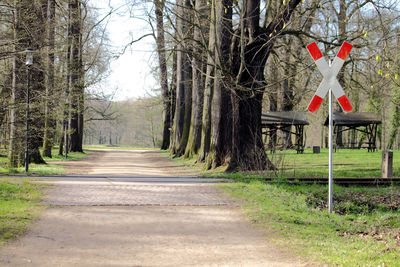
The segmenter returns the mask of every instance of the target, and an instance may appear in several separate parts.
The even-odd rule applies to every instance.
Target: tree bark
[[[155,12],[157,24],[157,33],[156,42],[159,62],[160,74],[160,81],[162,98],[163,106],[163,125],[162,142],[161,149],[168,149],[170,142],[171,114],[171,98],[168,86],[167,64],[165,46],[164,26],[163,19],[165,0],[154,0],[155,4]]]
[[[202,124],[201,143],[198,156],[197,161],[201,162],[205,161],[210,149],[211,135],[211,116],[212,112],[211,108],[214,86],[215,62],[214,59],[216,55],[215,52],[215,16],[216,16],[214,7],[212,7],[211,10],[210,28],[209,35],[207,57],[206,73],[205,80],[204,98],[203,105]]]
[[[173,124],[175,120],[176,100],[176,84],[177,68],[177,64],[176,45],[174,48],[174,52],[172,58],[172,73],[171,82],[169,86],[170,90],[170,95],[171,107],[170,118],[171,128],[169,129],[170,133],[170,136],[169,149],[171,153],[174,150],[175,144],[174,126]]]
[[[70,64],[70,100],[71,98],[70,107],[70,150],[74,152],[83,152],[82,145],[82,132],[83,120],[81,119],[83,108],[83,95],[82,64],[80,56],[81,50],[81,11],[80,7],[81,3],[80,0],[70,0],[69,7],[71,14],[70,28],[72,37]]]
[[[191,115],[191,97],[192,93],[191,82],[191,64],[188,52],[188,37],[190,29],[188,24],[190,20],[189,14],[190,6],[190,2],[187,0],[179,0],[177,3],[177,29],[178,33],[177,56],[177,78],[176,82],[177,86],[176,105],[174,127],[174,136],[175,140],[174,142],[173,153],[176,156],[180,156],[184,154],[188,138]]]
[[[47,21],[47,47],[46,82],[46,92],[45,115],[45,128],[43,148],[43,156],[52,157],[52,149],[54,141],[54,138],[56,127],[54,96],[54,79],[55,71],[54,67],[55,53],[55,11],[56,9],[55,4],[55,0],[48,0]]]
[[[31,47],[33,47],[36,52],[34,57],[36,62],[31,69],[31,99],[32,99],[30,107],[31,119],[30,140],[30,150],[29,157],[31,162],[38,164],[44,164],[45,162],[41,156],[40,149],[43,145],[43,141],[45,120],[44,119],[42,97],[45,93],[45,82],[44,63],[41,51],[45,45],[45,41],[47,20],[47,0],[41,0],[36,2],[28,1],[31,5],[28,11],[31,14],[34,9],[34,18],[31,16],[32,20],[28,20],[28,31],[31,35]]]
[[[11,96],[9,105],[10,125],[8,163],[8,168],[15,168],[21,166],[24,162],[24,133],[23,129],[24,125],[23,114],[23,101],[25,98],[24,90],[25,84],[22,79],[26,76],[22,68],[24,60],[23,56],[20,52],[24,51],[29,46],[27,34],[22,27],[21,16],[25,16],[23,4],[21,1],[15,0],[13,12],[14,14],[13,28],[14,48],[13,47],[14,54],[12,60],[12,75]]]
[[[193,43],[192,72],[192,105],[191,122],[189,135],[185,153],[185,157],[191,158],[197,154],[200,148],[201,144],[202,118],[204,95],[204,67],[207,59],[207,55],[204,51],[204,47],[206,46],[204,36],[207,36],[209,28],[207,24],[209,18],[210,10],[207,6],[206,0],[197,0],[195,4],[194,17],[195,26],[194,24]]]
[[[245,3],[246,9],[244,15],[244,21],[249,21],[244,32],[253,33],[253,37],[247,35],[239,42],[243,45],[241,65],[237,74],[237,84],[235,92],[232,94],[233,116],[233,134],[232,157],[227,171],[234,171],[238,169],[245,171],[252,170],[262,170],[273,167],[265,152],[262,140],[262,136],[261,117],[263,93],[265,89],[264,70],[269,55],[276,39],[283,27],[289,20],[292,13],[301,0],[293,0],[284,5],[282,14],[274,19],[265,29],[259,29],[258,15],[254,14],[253,10],[260,6],[260,0],[247,0]]]
[[[36,2],[26,0],[14,1],[14,23],[15,55],[13,61],[13,74],[10,119],[11,124],[10,131],[10,141],[8,166],[13,168],[23,165],[25,159],[23,151],[26,145],[29,147],[29,161],[36,164],[45,163],[39,152],[39,148],[42,142],[43,115],[41,111],[40,100],[44,90],[44,74],[42,68],[42,60],[39,52],[43,45],[43,37],[45,33],[45,18],[42,14],[46,14],[47,7],[44,3],[44,0]],[[30,94],[31,98],[30,105],[30,118],[26,118],[23,111],[26,97],[26,67],[23,65],[25,53],[20,54],[28,47],[33,48],[36,52],[34,56],[34,63],[30,68]],[[29,133],[25,132],[23,126],[28,119],[29,123]],[[29,136],[28,145],[23,142],[25,134]]]
[[[215,8],[216,18],[215,34],[216,38],[215,48],[216,52],[215,58],[216,64],[214,84],[214,91],[212,105],[212,128],[210,152],[207,157],[206,163],[206,168],[214,168],[222,165],[229,161],[231,156],[232,140],[232,110],[230,84],[232,85],[229,74],[231,67],[229,64],[230,48],[232,37],[232,0],[224,0],[220,3],[214,2],[213,7]]]

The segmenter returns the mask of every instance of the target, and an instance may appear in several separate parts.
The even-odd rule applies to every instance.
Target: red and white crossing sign
[[[317,90],[311,102],[308,107],[308,111],[315,113],[318,109],[330,88],[344,111],[350,112],[353,108],[343,89],[338,81],[336,77],[338,73],[343,65],[353,46],[345,41],[339,51],[337,55],[334,59],[332,65],[330,66],[323,56],[316,43],[314,42],[307,46],[307,49],[313,58],[315,62],[317,67],[323,76],[324,77]]]

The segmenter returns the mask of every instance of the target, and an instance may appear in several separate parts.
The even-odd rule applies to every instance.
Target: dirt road
[[[75,174],[79,175],[83,174],[98,175],[127,176],[137,176],[141,177],[156,176],[169,176],[173,175],[180,176],[192,176],[198,174],[191,169],[180,166],[169,160],[166,160],[165,156],[161,155],[159,151],[153,150],[102,150],[92,150],[92,153],[83,160],[76,161],[62,162],[54,163],[57,164],[62,164],[68,168],[68,174]]]
[[[176,165],[155,151],[98,151],[82,161],[69,163],[70,172],[86,174],[86,178],[78,181],[46,181],[54,184],[44,201],[48,207],[26,235],[0,249],[0,266],[303,266],[307,265],[287,251],[279,249],[268,241],[268,234],[248,222],[234,203],[222,195],[214,184],[204,183],[201,179],[196,183],[184,179],[180,182],[167,182],[163,180],[172,175],[194,175],[192,171]],[[137,182],[127,179],[123,182],[107,179],[100,181],[93,181],[89,175],[160,177],[150,182]]]

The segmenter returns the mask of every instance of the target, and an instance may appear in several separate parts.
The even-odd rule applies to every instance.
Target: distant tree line
[[[96,100],[92,100],[88,101],[87,119],[84,131],[84,144],[89,145],[125,146],[134,147],[161,147],[162,137],[161,139],[162,125],[162,112],[161,97],[155,96],[136,99],[130,99],[122,101]]]

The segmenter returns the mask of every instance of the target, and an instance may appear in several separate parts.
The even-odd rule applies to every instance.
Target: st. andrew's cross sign
[[[346,112],[350,112],[353,108],[343,89],[339,83],[336,77],[343,65],[353,46],[345,41],[339,51],[337,55],[334,59],[331,66],[327,62],[323,56],[315,42],[313,42],[306,47],[313,58],[315,62],[317,67],[323,76],[324,77],[317,90],[311,102],[308,107],[308,111],[315,113],[318,109],[330,88],[338,100],[338,101],[342,108]]]
[[[329,91],[329,179],[328,202],[328,207],[330,214],[333,209],[333,122],[332,93],[335,95],[344,112],[350,112],[353,108],[343,89],[339,83],[336,77],[343,65],[353,46],[346,42],[344,42],[332,63],[326,61],[315,42],[312,42],[307,48],[315,62],[317,67],[324,77],[308,107],[309,111],[314,113],[317,111],[326,95]]]

